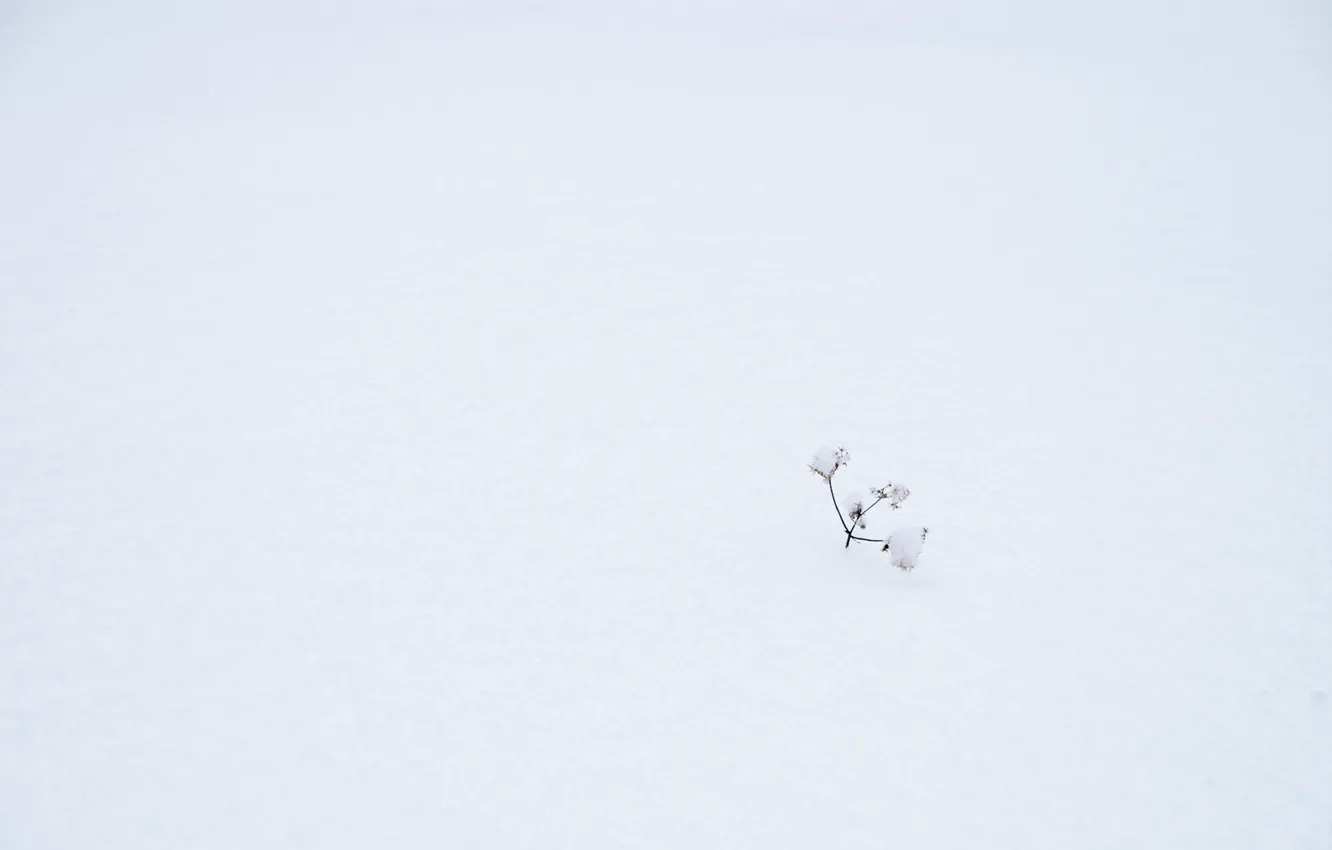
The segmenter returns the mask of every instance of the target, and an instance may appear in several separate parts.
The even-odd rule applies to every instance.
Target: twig
[[[852,520],[853,525],[849,528],[836,499],[831,476],[828,480],[830,493],[841,524],[847,537],[844,548],[848,548],[852,540],[867,542],[883,542],[885,541],[859,537],[854,534],[854,530],[859,524],[866,513],[881,501],[883,497],[877,498],[869,507],[864,509]]]
[[[850,536],[853,532],[848,527],[836,499],[830,475],[827,479],[832,500],[840,522],[845,532]]]
[[[870,511],[876,505],[880,502],[885,498],[881,496],[877,498],[870,506],[864,509],[861,513],[862,517]]]

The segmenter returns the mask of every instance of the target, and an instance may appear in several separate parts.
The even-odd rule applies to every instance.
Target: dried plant
[[[856,532],[867,528],[866,515],[880,503],[887,503],[891,510],[897,510],[911,493],[905,485],[890,481],[882,487],[871,488],[870,493],[875,499],[867,505],[859,498],[850,498],[845,513],[839,505],[834,486],[834,478],[837,472],[849,464],[849,454],[845,448],[839,447],[835,450],[825,448],[816,453],[808,465],[810,471],[825,481],[845,536],[844,548],[849,548],[852,542],[881,544],[881,550],[888,553],[893,565],[905,571],[914,570],[928,533],[928,528],[911,526],[899,528],[884,538],[872,538],[860,536]]]

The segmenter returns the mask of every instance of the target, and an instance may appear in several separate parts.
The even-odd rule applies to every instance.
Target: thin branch
[[[865,538],[859,538],[854,535],[854,529],[860,526],[866,513],[881,501],[883,497],[878,497],[868,508],[864,508],[852,518],[852,524],[849,529],[844,522],[843,525],[847,535],[847,539],[844,548],[848,548],[852,539],[860,540]]]
[[[829,487],[835,508],[847,538],[844,548],[849,548],[852,536],[854,535],[853,529],[858,522],[858,518],[853,520],[853,525],[848,527],[836,499],[831,477],[830,475],[828,478]]]
[[[876,505],[883,500],[884,497],[877,497],[873,503],[862,511],[861,514],[862,517],[870,511]]]
[[[852,531],[847,525],[836,499],[830,474],[827,479],[829,486],[830,493],[836,511],[845,533],[851,535]]]
[[[853,535],[850,535],[850,539],[862,542],[881,543],[886,542],[886,540],[865,538]]]
[[[863,517],[876,505],[884,498],[879,496],[869,507],[865,508],[855,517],[852,529],[847,529],[847,539],[844,548],[848,548],[852,539],[865,540],[865,538],[859,538],[854,535],[853,529],[860,526],[863,521]]]

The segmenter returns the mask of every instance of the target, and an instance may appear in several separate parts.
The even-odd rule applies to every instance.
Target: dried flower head
[[[917,566],[917,562],[923,548],[923,544],[928,534],[928,529],[921,527],[905,527],[895,531],[885,540],[882,550],[889,553],[892,565],[906,571],[911,571]]]
[[[844,448],[840,447],[835,450],[825,448],[818,451],[808,465],[809,469],[815,474],[826,480],[830,480],[839,468],[849,463],[849,454]]]
[[[897,509],[909,497],[910,493],[909,489],[903,484],[890,482],[882,488],[877,488],[870,490],[875,497],[887,502],[892,509]]]
[[[865,512],[864,500],[856,498],[851,501],[847,511],[847,516],[853,526],[857,524],[864,528],[862,517]]]

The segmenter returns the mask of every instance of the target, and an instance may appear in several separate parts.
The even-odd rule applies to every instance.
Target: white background
[[[0,848],[7,850],[360,847],[593,848],[1332,848],[1332,15],[1318,2],[1127,3],[445,3],[165,3],[13,2],[0,6]],[[914,491],[901,513],[869,518],[931,527],[919,570],[900,574],[871,545],[845,550],[826,490],[803,467],[818,446],[842,442],[853,454],[837,483],[862,490],[900,479]]]

